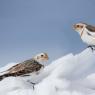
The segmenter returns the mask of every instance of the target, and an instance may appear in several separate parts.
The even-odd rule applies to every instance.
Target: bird
[[[9,69],[3,72],[7,72],[5,74],[1,75],[0,76],[0,81],[7,77],[13,76],[14,77],[22,76],[35,72],[39,72],[42,67],[43,69],[44,65],[43,65],[39,62],[44,62],[48,60],[49,58],[47,53],[40,53],[34,56],[35,57],[28,59],[30,60],[26,60],[15,65],[9,68]],[[30,82],[33,84],[36,84],[34,83]]]
[[[95,26],[87,24],[88,23],[76,23],[78,24],[74,24],[73,27],[76,32],[78,32],[83,42],[87,44],[89,48],[90,47],[92,50],[93,52],[95,49]]]

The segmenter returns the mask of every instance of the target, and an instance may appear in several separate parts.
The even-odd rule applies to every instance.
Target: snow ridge
[[[20,77],[13,77],[5,78],[4,80],[0,81],[0,95],[95,95],[95,53],[90,50],[92,49],[87,49],[82,52],[78,54],[74,55],[73,54],[69,54],[54,61],[43,69],[43,70],[40,71],[39,75],[32,74],[31,77],[24,78]],[[13,66],[14,62],[13,64],[9,64],[6,66],[0,69],[0,72],[5,70],[9,67]],[[36,82],[35,88],[33,91],[33,85],[26,81],[27,79],[32,82]]]

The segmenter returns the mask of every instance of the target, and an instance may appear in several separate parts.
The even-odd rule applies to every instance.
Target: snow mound
[[[42,70],[40,72],[38,75],[31,75],[31,76],[26,78],[18,77],[10,77],[3,79],[5,80],[0,81],[0,95],[95,95],[95,53],[90,50],[92,49],[87,49],[82,52],[78,54],[74,55],[73,54],[69,54],[54,61],[52,63],[47,66]],[[10,64],[2,68],[1,69],[0,71],[4,71],[5,70],[9,67],[13,66],[13,64]],[[35,88],[33,91],[33,85],[29,82],[25,80],[27,80],[37,83],[35,86]]]

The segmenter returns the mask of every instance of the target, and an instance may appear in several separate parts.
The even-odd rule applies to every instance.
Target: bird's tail
[[[0,76],[0,81],[1,81],[5,78],[13,75],[10,74],[4,74]]]
[[[0,77],[0,81],[2,81],[5,77],[6,76],[2,75]]]
[[[0,76],[0,81],[3,80],[3,76]]]

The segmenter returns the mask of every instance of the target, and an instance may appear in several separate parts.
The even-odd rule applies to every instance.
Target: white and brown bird
[[[73,25],[74,29],[74,30],[78,32],[81,38],[84,43],[88,44],[88,47],[91,47],[92,50],[94,50],[95,44],[95,26],[89,25],[85,23],[78,23]]]
[[[5,71],[6,73],[0,76],[0,80],[4,79],[4,78],[12,76],[15,77],[19,76],[23,76],[27,74],[30,74],[31,73],[40,71],[41,68],[45,66],[39,63],[45,61],[49,60],[48,59],[48,57],[47,53],[41,53],[39,54],[38,54],[32,58],[28,60],[22,62],[18,64],[17,64]]]

